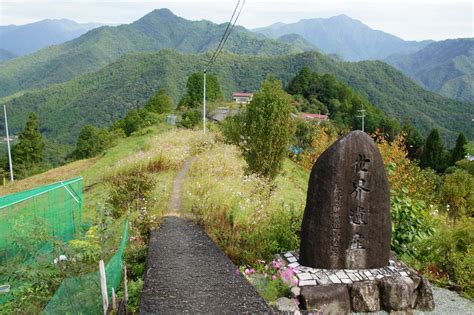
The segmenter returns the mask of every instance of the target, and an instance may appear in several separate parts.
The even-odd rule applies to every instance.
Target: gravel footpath
[[[271,310],[249,282],[238,272],[236,267],[199,226],[183,218],[179,217],[182,206],[182,184],[191,161],[187,162],[176,178],[169,207],[169,216],[165,216],[159,229],[151,232],[150,236],[147,263],[147,270],[140,303],[140,314],[149,314],[158,313],[162,314],[191,313],[269,313]]]

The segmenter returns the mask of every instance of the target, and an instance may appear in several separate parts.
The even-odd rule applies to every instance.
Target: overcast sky
[[[238,24],[251,28],[265,26],[277,22],[291,23],[302,19],[328,17],[341,14],[345,14],[360,20],[372,28],[384,31],[398,36],[407,40],[440,39],[463,37],[474,37],[474,12],[473,1],[459,0],[314,0],[288,0],[284,1],[254,0],[247,0]],[[48,18],[53,19],[65,18],[81,22],[98,22],[106,24],[120,24],[133,22],[154,9],[161,8],[169,8],[176,14],[187,19],[196,20],[204,19],[219,23],[227,22],[237,1],[225,0],[214,1],[202,0],[147,1],[143,0],[102,0],[98,1],[82,0],[0,0],[0,25],[15,24],[24,24]]]

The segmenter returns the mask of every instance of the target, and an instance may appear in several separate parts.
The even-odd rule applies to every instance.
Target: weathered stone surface
[[[376,282],[359,282],[355,283],[351,286],[350,293],[352,309],[353,312],[374,312],[380,310],[380,299],[379,288]]]
[[[299,313],[299,307],[295,304],[293,300],[290,299],[285,297],[281,297],[275,301],[275,306],[279,311],[284,312],[294,312],[298,311]]]
[[[417,289],[418,293],[415,304],[415,308],[424,311],[433,311],[435,307],[432,290],[430,285],[428,281],[424,278],[421,277],[421,281]]]
[[[330,315],[349,314],[351,311],[350,299],[348,289],[345,285],[332,284],[332,285],[319,286],[307,287],[303,287],[301,291],[301,299],[303,306],[306,310],[315,310],[322,311],[322,313]]]
[[[411,278],[407,277],[389,277],[384,279],[381,284],[382,304],[383,308],[387,311],[401,311],[414,308],[415,302],[417,297],[417,293],[416,291],[417,287],[415,283]]]
[[[390,203],[390,190],[385,170],[381,156],[376,145],[368,135],[360,131],[354,131],[339,140],[321,155],[313,167],[309,181],[307,200],[301,231],[300,264],[316,268],[337,269],[361,269],[376,268],[388,265],[390,250],[391,226]]]

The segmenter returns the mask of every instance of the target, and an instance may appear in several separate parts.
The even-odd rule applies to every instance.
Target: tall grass
[[[260,259],[269,259],[274,254],[285,250],[296,249],[299,245],[299,232],[305,203],[308,174],[290,161],[286,161],[284,167],[284,174],[278,176],[274,182],[269,182],[264,178],[253,175],[245,175],[245,163],[237,147],[216,141],[213,148],[199,155],[192,165],[185,186],[185,207],[205,229],[211,237],[231,258],[236,264],[251,264]]]

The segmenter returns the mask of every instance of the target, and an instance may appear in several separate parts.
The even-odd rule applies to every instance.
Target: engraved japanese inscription
[[[381,267],[387,265],[390,251],[391,226],[390,207],[390,192],[387,178],[381,156],[376,145],[369,136],[360,131],[355,131],[340,139],[321,155],[313,167],[309,181],[307,200],[301,232],[300,261],[301,265],[319,268],[336,269],[348,268],[357,269]]]

